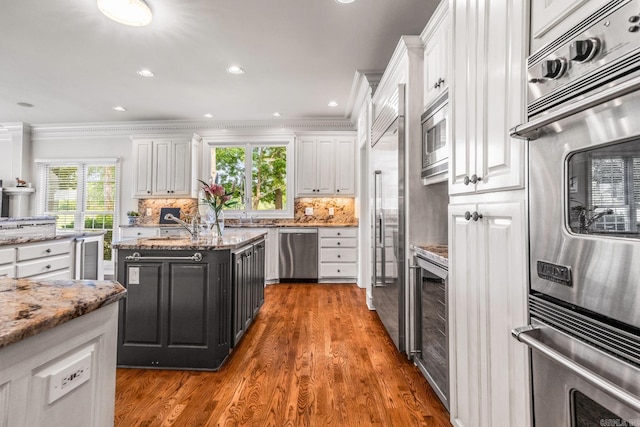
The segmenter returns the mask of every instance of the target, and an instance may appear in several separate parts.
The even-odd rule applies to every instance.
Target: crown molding
[[[448,10],[449,12],[449,6],[448,1],[441,1],[432,15],[427,24],[421,33],[420,38],[426,46],[427,41],[431,38],[442,23],[449,19]]]
[[[373,96],[374,103],[381,99],[389,96],[394,91],[397,84],[407,83],[407,74],[409,66],[409,61],[410,53],[416,55],[423,52],[423,44],[420,36],[402,36],[399,41],[378,85],[376,92]]]
[[[383,72],[379,70],[356,70],[354,77],[346,110],[346,116],[350,118],[356,128],[358,122],[360,111],[366,99],[374,93],[383,74]]]
[[[355,126],[350,120],[341,118],[328,118],[326,119],[303,119],[256,121],[211,121],[207,120],[189,121],[148,121],[126,122],[75,123],[63,124],[37,124],[31,125],[32,140],[41,140],[102,137],[127,137],[157,135],[177,135],[208,134],[223,131],[274,131],[355,131]]]

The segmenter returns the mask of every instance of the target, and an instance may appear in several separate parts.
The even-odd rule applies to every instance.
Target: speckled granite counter
[[[19,341],[81,316],[124,298],[126,290],[116,281],[60,280],[37,280],[0,278],[0,348]]]
[[[54,236],[48,236],[44,235],[40,236],[33,236],[15,237],[7,239],[0,239],[0,247],[4,246],[27,243],[31,243],[54,240],[59,240],[79,238],[83,237],[92,236],[102,235],[106,233],[106,231],[92,231],[91,232],[61,233],[57,234]]]
[[[237,219],[225,219],[225,227],[232,228],[271,228],[290,227],[294,228],[311,227],[358,227],[358,222],[340,223],[312,222],[297,222],[293,220],[255,220],[252,222],[242,222]],[[156,224],[151,223],[152,224],[127,225],[120,225],[121,228],[134,228],[132,227],[171,229],[182,229],[182,227],[178,225]]]
[[[206,237],[193,241],[189,238],[177,238],[157,237],[126,240],[114,243],[112,247],[116,249],[174,250],[216,250],[235,249],[265,237],[265,232],[253,230],[226,230],[225,235],[221,238],[216,238]]]
[[[424,258],[432,261],[443,266],[448,267],[448,245],[410,245],[410,249],[414,251],[418,255]]]

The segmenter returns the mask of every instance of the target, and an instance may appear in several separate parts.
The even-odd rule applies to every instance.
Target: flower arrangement
[[[230,201],[233,195],[233,191],[227,193],[226,189],[221,184],[213,183],[209,184],[201,180],[198,181],[202,184],[202,188],[204,196],[201,200],[209,206],[214,211],[215,219],[214,225],[215,225],[218,236],[222,236],[222,231],[220,223],[220,217],[223,207],[231,207],[237,203],[234,201]]]

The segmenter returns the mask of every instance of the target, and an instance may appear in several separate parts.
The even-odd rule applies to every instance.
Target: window
[[[293,165],[292,142],[238,142],[232,143],[226,142],[219,144],[210,143],[210,166],[209,171],[213,179],[235,195],[230,199],[236,203],[231,208],[224,208],[232,214],[256,217],[293,217]]]
[[[104,258],[106,262],[112,260],[112,251],[111,246],[114,229],[117,225],[117,217],[119,197],[119,163],[117,159],[111,160],[100,160],[56,160],[46,161],[38,160],[40,171],[42,189],[38,202],[38,211],[42,214],[56,217],[56,229],[81,231],[92,230],[106,230],[104,241]]]

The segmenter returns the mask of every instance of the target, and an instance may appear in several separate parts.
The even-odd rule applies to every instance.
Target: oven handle
[[[546,356],[555,362],[570,370],[574,374],[636,411],[640,412],[640,400],[639,398],[599,375],[587,369],[556,350],[550,347],[531,335],[540,329],[534,326],[529,325],[514,329],[511,334],[519,341],[523,343]]]
[[[553,112],[534,119],[526,123],[515,126],[510,131],[510,136],[516,138],[534,140],[538,138],[537,131],[546,126],[562,119],[625,95],[640,89],[640,79],[635,79],[619,84],[614,87],[604,90],[597,95],[580,100],[559,109]]]

